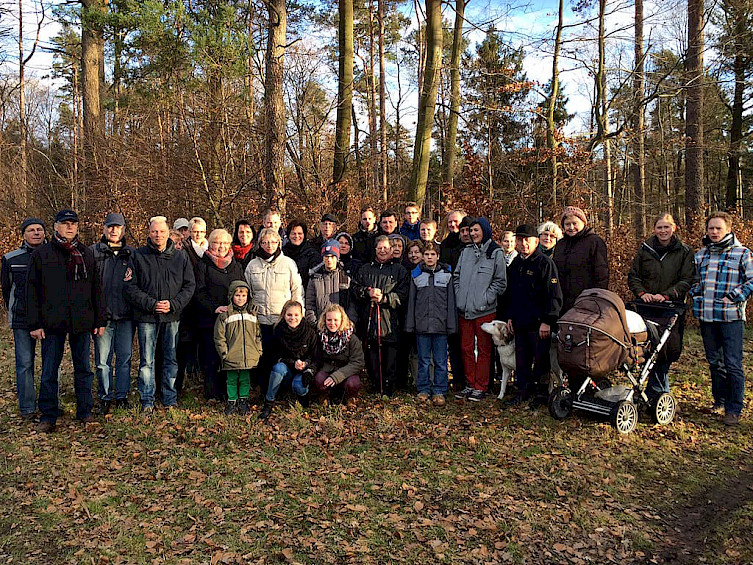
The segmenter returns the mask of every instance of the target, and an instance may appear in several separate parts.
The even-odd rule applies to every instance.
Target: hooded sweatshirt
[[[259,361],[262,351],[261,335],[255,307],[251,306],[248,301],[241,307],[236,306],[233,301],[233,296],[238,288],[246,288],[250,295],[249,287],[245,281],[236,280],[230,284],[228,292],[228,311],[220,314],[215,322],[214,331],[214,340],[217,351],[222,362],[223,370],[243,370],[255,368]]]
[[[506,265],[503,250],[491,239],[492,233],[491,226],[486,218],[481,217],[473,221],[471,227],[477,223],[482,229],[482,240],[479,245],[473,243],[463,247],[453,279],[457,307],[460,314],[467,320],[475,319],[489,314],[495,313],[499,296],[506,290]]]

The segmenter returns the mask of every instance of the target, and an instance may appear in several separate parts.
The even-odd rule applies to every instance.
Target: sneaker
[[[245,416],[249,414],[250,408],[248,403],[248,399],[244,398],[239,398],[236,408],[236,413],[241,416]]]
[[[224,412],[225,416],[229,416],[235,413],[237,408],[236,404],[237,404],[235,400],[229,400],[226,405]]]
[[[724,425],[729,426],[735,426],[739,425],[740,421],[740,415],[732,413],[725,413],[723,420]]]
[[[468,395],[467,399],[470,401],[475,402],[480,402],[484,399],[485,395],[484,391],[478,390],[472,390],[472,392]]]
[[[434,394],[431,400],[433,405],[437,407],[440,407],[445,406],[446,402],[445,397],[443,394]]]
[[[56,423],[49,421],[42,421],[37,424],[36,429],[39,433],[51,433],[55,431],[56,427]]]
[[[455,393],[455,398],[458,399],[462,400],[463,399],[467,399],[472,392],[474,392],[474,389],[470,387],[465,387],[464,389],[459,392]]]
[[[422,393],[418,393],[417,398],[418,402],[422,404],[427,403],[429,400],[430,396],[429,394],[425,392],[420,392]]]

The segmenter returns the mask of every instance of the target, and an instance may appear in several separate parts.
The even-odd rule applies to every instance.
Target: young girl
[[[228,293],[229,303],[227,311],[219,314],[214,327],[214,340],[217,351],[222,362],[222,367],[227,373],[227,392],[228,400],[225,412],[226,416],[235,413],[245,415],[249,413],[248,399],[250,390],[250,370],[257,366],[261,353],[261,336],[255,308],[250,307],[248,302],[249,288],[245,281],[234,281],[230,284]]]
[[[360,373],[365,366],[363,349],[360,341],[354,333],[354,326],[341,305],[337,304],[330,304],[321,315],[318,322],[319,337],[321,342],[323,367],[315,376],[315,383],[317,391],[327,396],[334,390],[342,392],[344,396],[343,400],[349,406],[354,406],[356,397],[361,387]]]
[[[265,420],[270,416],[278,390],[283,383],[291,383],[294,393],[303,399],[309,392],[309,386],[313,380],[313,376],[318,370],[320,354],[320,342],[314,325],[303,318],[303,306],[295,300],[289,300],[283,306],[280,318],[274,328],[272,351],[270,353],[274,363],[271,371],[264,406],[258,418]]]

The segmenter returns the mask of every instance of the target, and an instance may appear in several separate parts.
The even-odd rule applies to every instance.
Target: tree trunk
[[[605,225],[608,236],[613,232],[614,224],[614,198],[612,181],[611,152],[611,145],[608,138],[609,130],[609,122],[607,98],[607,84],[605,62],[605,28],[606,0],[599,0],[598,54],[598,64],[596,80],[597,103],[595,109],[597,113],[597,134],[603,146],[604,176]]]
[[[457,153],[457,130],[460,101],[460,63],[464,17],[464,12],[467,0],[455,0],[455,18],[450,67],[451,84],[450,103],[450,112],[447,129],[447,136],[443,161],[443,180],[449,190],[453,190],[455,165]]]
[[[285,0],[268,0],[268,39],[266,57],[265,96],[265,119],[266,125],[264,178],[265,182],[266,196],[269,206],[276,208],[284,215],[286,201],[284,171],[284,163],[286,132],[283,79],[287,16]]]
[[[379,63],[380,73],[379,77],[380,135],[380,145],[379,162],[380,176],[379,180],[383,201],[387,201],[388,197],[387,142],[386,98],[385,46],[385,10],[384,5],[386,0],[378,0],[378,31]]]
[[[369,165],[370,179],[371,179],[370,188],[373,194],[377,193],[378,178],[377,169],[374,165],[376,164],[378,156],[378,141],[377,114],[376,105],[375,48],[374,11],[373,0],[369,0],[369,22],[368,26],[369,34],[369,57],[367,82],[368,86],[369,140],[370,152]]]
[[[551,197],[551,211],[555,212],[559,209],[557,207],[558,185],[558,165],[557,154],[558,142],[556,136],[555,110],[559,91],[559,72],[558,68],[563,24],[564,0],[559,0],[558,9],[558,22],[555,35],[554,51],[553,55],[552,72],[550,99],[547,114],[547,147],[550,151]]]
[[[741,200],[741,179],[740,158],[743,151],[743,123],[746,82],[746,54],[744,53],[743,36],[747,31],[746,26],[745,10],[741,6],[736,6],[727,11],[733,11],[734,52],[733,69],[735,81],[731,114],[730,139],[728,154],[728,166],[726,188],[726,209],[733,213],[742,211]]]
[[[642,240],[646,233],[645,163],[645,144],[644,129],[645,115],[643,99],[644,95],[644,62],[643,39],[643,0],[635,0],[635,27],[634,50],[635,65],[633,85],[634,106],[633,113],[633,186],[635,202],[634,207],[634,224],[637,240]]]
[[[703,31],[704,23],[704,0],[688,0],[687,8],[688,14],[688,44],[686,60],[686,88],[687,96],[685,133],[686,137],[685,180],[685,209],[686,223],[689,230],[693,229],[697,220],[704,213],[704,198],[703,125],[702,121],[703,111],[703,60],[704,38]]]
[[[424,84],[418,110],[418,119],[415,138],[413,166],[410,185],[410,195],[409,199],[415,201],[421,209],[425,198],[430,156],[431,137],[441,66],[443,35],[441,7],[441,0],[426,0],[426,49],[427,53],[426,66],[424,74]]]
[[[20,210],[25,210],[27,202],[27,173],[28,169],[27,138],[26,104],[25,95],[25,70],[24,49],[23,40],[24,36],[23,29],[23,0],[19,0],[18,6],[19,26],[18,46],[19,52],[19,138],[20,160],[20,176],[18,189],[16,195],[17,201],[17,205]]]
[[[95,183],[101,158],[99,154],[104,136],[104,115],[102,111],[102,72],[104,57],[103,15],[106,8],[103,0],[82,0],[82,32],[81,37],[82,59],[83,126],[84,174],[85,185]],[[84,197],[81,202],[86,202]]]
[[[341,182],[347,167],[347,159],[350,151],[353,80],[353,60],[354,42],[353,19],[353,0],[339,0],[338,59],[338,102],[336,124],[335,145],[332,184],[338,186]],[[336,208],[340,211],[345,211],[347,207],[347,188],[340,184],[336,200]]]

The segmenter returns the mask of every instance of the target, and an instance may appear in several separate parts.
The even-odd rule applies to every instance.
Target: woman
[[[244,280],[243,271],[239,263],[235,260],[231,247],[232,238],[225,229],[214,229],[208,239],[208,247],[199,261],[196,271],[196,290],[194,296],[197,307],[197,326],[204,376],[204,390],[206,399],[224,400],[226,388],[223,376],[219,370],[220,359],[215,348],[213,330],[218,315],[228,311],[228,293],[231,282]]]
[[[296,264],[292,259],[284,255],[280,247],[281,238],[278,232],[272,228],[263,228],[259,235],[260,245],[255,257],[249,263],[245,270],[245,278],[251,290],[250,299],[257,307],[262,339],[263,350],[271,345],[273,334],[273,326],[278,320],[286,301],[293,300],[303,304],[303,288]]]
[[[355,273],[362,263],[353,257],[353,239],[349,234],[342,232],[336,235],[336,239],[340,246],[340,260],[347,274],[351,276]]]
[[[312,324],[316,324],[319,318],[326,308],[332,303],[341,305],[354,319],[355,313],[354,306],[351,302],[350,295],[351,279],[340,262],[340,252],[339,243],[335,240],[328,240],[322,248],[322,263],[314,269],[306,289],[306,311],[305,316]]]
[[[361,342],[354,333],[354,325],[340,304],[330,304],[320,316],[317,327],[321,343],[322,367],[315,377],[315,385],[318,392],[329,397],[334,390],[342,395],[344,403],[350,407],[355,406],[357,395],[361,388],[360,374],[365,365],[363,348]]]
[[[677,303],[684,303],[686,295],[692,284],[695,275],[694,252],[676,236],[676,224],[672,215],[664,212],[656,218],[654,225],[654,235],[640,246],[628,275],[628,285],[635,297],[646,303],[659,303],[669,301]],[[657,396],[670,391],[668,375],[671,362],[661,357],[656,363],[649,378],[648,391],[650,395]],[[678,321],[678,331],[681,344],[684,331],[684,315]]]
[[[255,237],[253,228],[250,222],[245,219],[236,221],[232,243],[232,249],[234,257],[244,270],[250,261],[254,256],[253,250]]]
[[[552,257],[553,252],[556,244],[563,236],[562,230],[553,221],[546,221],[538,226],[537,231],[539,235],[539,248],[545,256]]]
[[[563,303],[562,314],[568,311],[582,291],[591,288],[597,288],[608,289],[609,271],[606,246],[604,242],[591,227],[587,227],[588,220],[584,211],[578,207],[570,206],[564,210],[561,223],[564,233],[564,238],[557,242],[553,254],[553,259],[556,265],[563,294]]]
[[[287,230],[288,242],[281,248],[284,254],[295,262],[302,281],[303,289],[307,286],[310,274],[310,270],[320,263],[320,250],[314,248],[307,240],[307,224],[300,220],[293,220],[288,225]]]
[[[184,243],[184,248],[188,255],[192,265],[195,270],[199,261],[208,247],[208,241],[206,237],[207,229],[206,223],[201,217],[195,217],[190,220],[189,233],[189,240]]]
[[[272,348],[264,350],[264,355],[272,360],[273,365],[271,370],[263,408],[259,416],[260,420],[266,420],[272,412],[277,393],[283,383],[291,383],[293,391],[303,402],[320,364],[320,342],[314,325],[304,319],[302,305],[293,299],[284,304],[278,321],[274,328],[274,338]]]
[[[407,257],[409,264],[407,268],[411,269],[415,269],[422,262],[423,258],[423,254],[424,246],[423,242],[419,240],[415,240],[408,243],[407,252]]]

